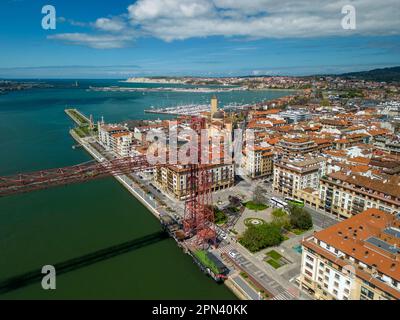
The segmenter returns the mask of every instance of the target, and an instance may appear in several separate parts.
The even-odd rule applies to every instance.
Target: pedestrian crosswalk
[[[271,300],[294,300],[297,298],[289,292],[287,291],[285,291],[273,297]]]
[[[221,253],[223,253],[227,254],[231,251],[235,249],[235,246],[233,244],[229,243],[230,244],[221,244],[218,249],[219,249]]]

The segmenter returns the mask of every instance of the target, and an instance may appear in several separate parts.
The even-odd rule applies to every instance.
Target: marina
[[[121,87],[117,86],[103,87],[95,87],[91,86],[87,91],[104,92],[166,92],[189,93],[218,93],[227,92],[242,91],[246,91],[247,89],[243,87],[227,87],[221,88],[217,87],[213,88],[209,87],[154,87],[150,88],[132,87]]]
[[[201,113],[209,111],[210,106],[206,104],[189,104],[187,105],[182,105],[173,107],[145,109],[145,113],[173,115],[177,116],[182,115],[190,116],[191,115],[197,115]],[[253,105],[245,104],[229,104],[220,108],[225,111],[242,110],[250,109]]]

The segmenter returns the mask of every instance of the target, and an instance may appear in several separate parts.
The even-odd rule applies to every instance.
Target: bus
[[[282,200],[275,197],[272,197],[270,200],[270,202],[272,206],[284,209],[288,207],[288,203]]]
[[[304,206],[304,202],[300,200],[298,200],[288,197],[285,198],[285,199],[288,203],[290,205],[297,206],[303,208]]]

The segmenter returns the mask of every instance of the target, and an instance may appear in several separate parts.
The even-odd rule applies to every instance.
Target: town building
[[[296,123],[307,120],[311,118],[311,114],[306,111],[301,109],[295,110],[291,109],[291,110],[282,111],[279,115],[284,119],[285,119],[287,123],[291,124],[292,123]]]
[[[306,158],[290,159],[285,158],[274,163],[273,188],[276,192],[289,197],[294,197],[297,191],[296,190],[309,188],[318,189],[320,177],[325,174],[326,166],[326,162],[324,158],[320,157],[304,157]]]
[[[277,147],[281,155],[288,156],[293,156],[304,155],[318,151],[318,146],[316,142],[312,139],[308,137],[304,136],[288,136],[283,138],[278,142]]]
[[[102,146],[108,150],[110,150],[113,148],[112,144],[113,138],[111,137],[115,134],[122,133],[129,133],[129,131],[124,127],[119,125],[101,124],[99,122],[98,127],[98,138],[99,142]],[[115,142],[114,140],[114,144],[115,146]]]
[[[365,211],[353,217],[314,234],[302,242],[302,252],[301,273],[299,279],[302,289],[306,290],[317,299],[328,300],[400,300],[400,214],[395,215],[373,208]]]
[[[111,135],[111,149],[115,152],[120,156],[122,157],[126,157],[130,155],[132,147],[132,142],[133,134],[130,132],[121,132],[119,133],[115,133]]]
[[[190,173],[190,165],[170,165],[168,166],[160,166],[155,168],[154,173],[154,178],[155,182],[161,189],[179,200],[184,200],[188,194],[188,177]],[[212,191],[222,190],[234,186],[234,164],[219,164],[217,165],[209,165],[208,171],[212,181]]]
[[[274,156],[273,147],[268,145],[264,146],[260,145],[246,148],[243,152],[243,156],[244,156],[242,160],[244,165],[246,175],[253,179],[259,178],[272,177],[273,173],[273,160]]]
[[[395,214],[399,211],[400,205],[400,176],[387,176],[380,178],[369,177],[354,173],[334,172],[326,176],[321,177],[320,186],[320,209],[339,217],[344,218],[348,218],[361,212],[369,208],[374,208],[391,213]]]

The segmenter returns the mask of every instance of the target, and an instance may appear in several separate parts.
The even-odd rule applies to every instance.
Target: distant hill
[[[395,67],[385,68],[384,68],[367,71],[347,73],[339,75],[340,77],[349,78],[359,79],[364,80],[392,82],[400,82],[400,66]]]

